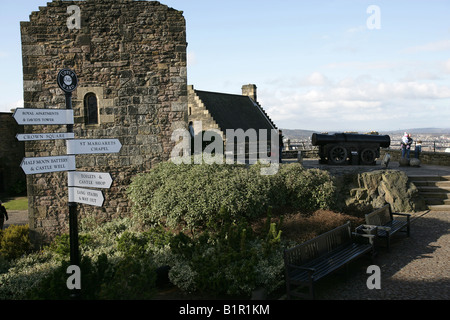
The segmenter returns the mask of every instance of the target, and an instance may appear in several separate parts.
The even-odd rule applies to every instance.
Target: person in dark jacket
[[[5,219],[8,220],[8,215],[5,207],[3,205],[1,200],[0,202],[0,230],[3,230],[3,227]]]
[[[279,158],[279,162],[281,165],[282,161],[282,155],[283,145],[284,147],[283,139],[282,130],[279,130]]]

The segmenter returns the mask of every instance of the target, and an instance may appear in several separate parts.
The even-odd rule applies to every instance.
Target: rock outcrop
[[[371,208],[378,208],[388,203],[390,204],[394,212],[412,212],[426,210],[425,200],[419,195],[419,191],[404,172],[393,170],[381,170],[377,171],[367,172],[356,174],[353,178],[353,183],[344,187],[343,193],[348,192],[345,204],[350,210],[357,211],[366,211]]]

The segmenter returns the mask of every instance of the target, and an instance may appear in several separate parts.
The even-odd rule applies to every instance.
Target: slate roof
[[[242,129],[245,131],[249,129],[253,129],[257,130],[262,129],[268,129],[266,130],[276,129],[276,127],[259,104],[255,103],[249,96],[231,94],[219,93],[195,90],[196,93],[221,129],[224,133],[228,129]]]

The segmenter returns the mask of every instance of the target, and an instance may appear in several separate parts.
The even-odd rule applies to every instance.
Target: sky
[[[199,90],[239,94],[243,84],[256,84],[258,91],[258,101],[279,128],[324,131],[385,131],[412,128],[450,128],[450,0],[278,0],[160,0],[164,4],[183,12],[186,20],[188,48],[188,84]],[[0,113],[23,105],[20,21],[28,21],[30,13],[51,0],[31,0],[9,1],[2,0],[0,6]]]

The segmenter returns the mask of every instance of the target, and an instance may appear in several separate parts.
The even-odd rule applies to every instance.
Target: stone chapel
[[[119,154],[76,155],[76,166],[78,171],[109,172],[114,180],[110,189],[103,191],[105,202],[102,208],[85,205],[78,205],[79,216],[93,216],[99,222],[128,215],[131,205],[127,199],[126,190],[134,175],[148,171],[157,163],[168,160],[174,144],[171,140],[171,134],[176,129],[187,127],[187,98],[186,25],[183,13],[155,1],[110,0],[63,1],[54,0],[30,15],[29,21],[20,23],[22,43],[24,100],[24,108],[65,109],[65,95],[58,85],[56,79],[58,72],[65,67],[76,72],[79,83],[78,88],[73,92],[74,128],[75,139],[90,139],[117,138],[123,146]],[[67,173],[63,172],[27,175],[30,229],[35,243],[45,242],[68,229],[68,208]],[[59,156],[66,154],[65,140],[49,141],[33,141],[25,143],[25,157]],[[66,126],[24,126],[24,133],[66,132]]]

